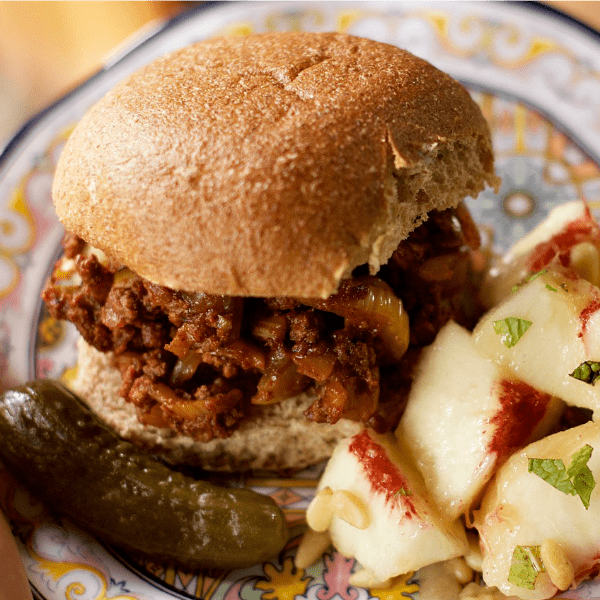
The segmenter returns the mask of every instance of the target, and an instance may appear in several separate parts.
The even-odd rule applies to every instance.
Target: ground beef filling
[[[135,405],[141,423],[170,428],[201,441],[232,435],[252,405],[279,403],[306,390],[315,394],[315,399],[304,415],[312,421],[335,423],[342,417],[360,421],[382,432],[394,428],[400,418],[411,381],[411,372],[421,347],[431,342],[442,325],[452,318],[469,327],[477,317],[477,309],[469,304],[472,249],[478,247],[479,237],[465,208],[434,213],[401,244],[376,278],[357,270],[330,299],[246,298],[179,292],[152,283],[92,249],[72,233],[63,238],[64,256],[58,262],[42,295],[52,316],[73,322],[86,341],[100,351],[113,353],[114,363],[122,375],[121,395]],[[410,333],[399,313],[409,313]]]

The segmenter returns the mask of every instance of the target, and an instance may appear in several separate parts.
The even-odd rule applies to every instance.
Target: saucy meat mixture
[[[403,410],[411,379],[411,372],[420,348],[432,342],[438,330],[451,318],[470,328],[478,316],[472,293],[471,251],[479,247],[479,234],[464,205],[458,208],[434,213],[403,242],[377,276],[368,276],[366,267],[358,268],[333,296],[325,300],[315,299],[230,297],[177,291],[149,282],[122,265],[96,251],[71,232],[63,240],[64,256],[58,261],[42,295],[53,318],[72,321],[86,341],[100,351],[113,353],[114,363],[122,375],[121,395],[135,405],[140,422],[170,429],[202,441],[232,435],[251,404],[262,405],[281,402],[304,391],[314,393],[315,400],[305,413],[307,420],[335,423],[342,417],[360,421],[380,432],[395,428]]]

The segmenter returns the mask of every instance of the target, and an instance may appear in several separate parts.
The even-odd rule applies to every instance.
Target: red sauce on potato
[[[544,416],[551,398],[549,394],[540,391],[521,381],[505,379],[500,381],[500,390],[499,397],[502,409],[490,420],[497,427],[488,446],[489,451],[497,454],[498,460],[504,460],[520,447],[524,446],[540,421]]]
[[[402,507],[405,512],[404,516],[408,518],[417,517],[418,513],[408,480],[405,476],[391,460],[383,447],[372,439],[366,430],[353,437],[348,450],[356,456],[363,467],[364,471],[374,493],[385,495],[385,501],[390,504],[390,508]]]

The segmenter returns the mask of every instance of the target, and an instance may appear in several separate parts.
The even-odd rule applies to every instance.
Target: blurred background
[[[28,117],[34,114],[75,86],[100,68],[106,57],[144,26],[151,27],[153,22],[169,18],[190,7],[190,2],[146,1],[51,1],[24,2],[0,1],[0,149],[10,135],[16,131]]]
[[[75,86],[97,70],[111,53],[142,27],[151,27],[154,21],[169,18],[193,6],[194,2],[140,1],[85,2],[71,1],[45,2],[14,2],[0,1],[0,149],[25,120]],[[600,31],[600,2],[577,2],[566,1],[548,3]]]

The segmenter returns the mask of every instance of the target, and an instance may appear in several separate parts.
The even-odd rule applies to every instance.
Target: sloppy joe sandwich
[[[60,157],[52,191],[56,211],[65,228],[64,251],[42,295],[52,316],[73,322],[82,336],[78,374],[73,386],[101,418],[124,437],[172,462],[192,463],[215,469],[298,468],[328,457],[338,441],[366,425],[382,433],[395,428],[404,406],[415,356],[449,319],[471,327],[478,315],[470,302],[471,258],[480,238],[462,201],[489,186],[497,188],[489,130],[480,109],[461,85],[428,63],[395,46],[337,33],[273,33],[243,37],[218,37],[178,50],[137,71],[101,99],[79,122]]]

